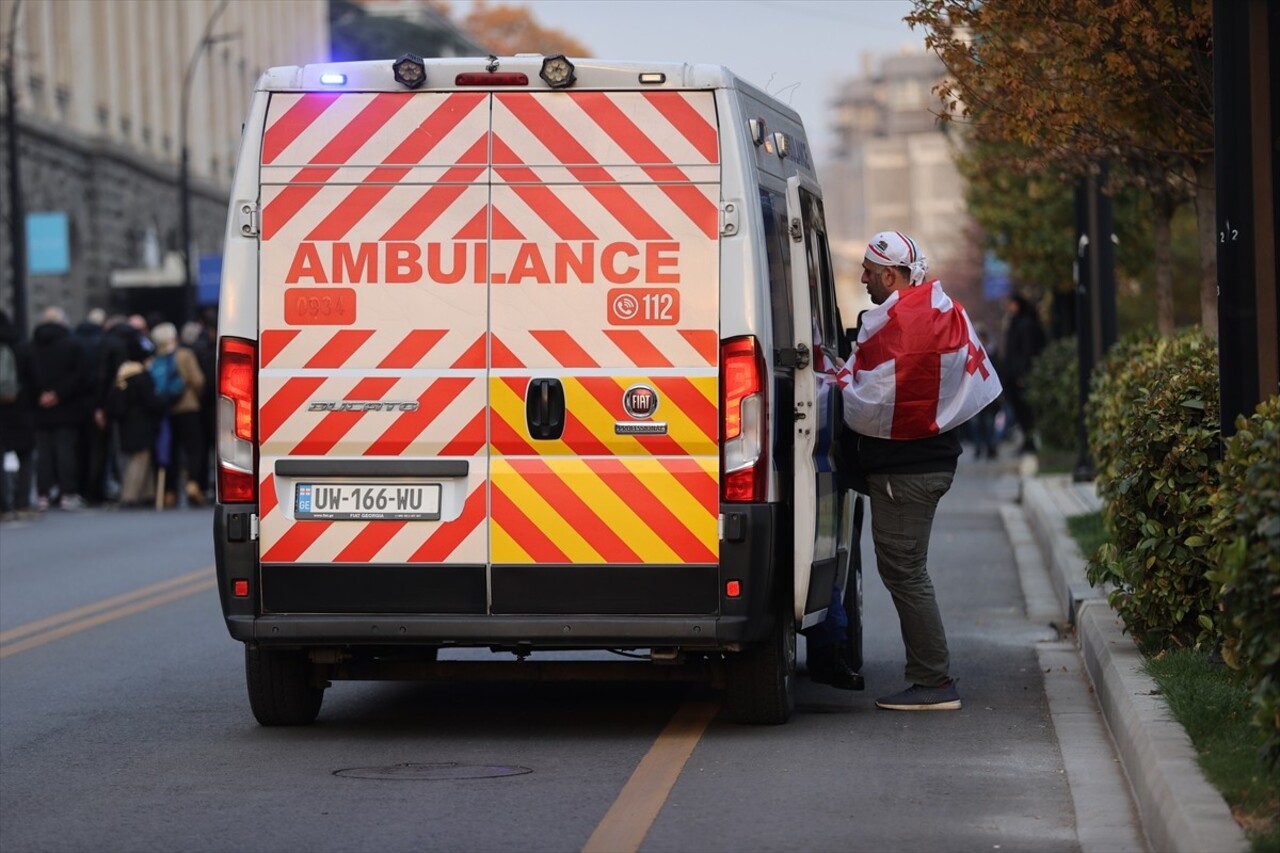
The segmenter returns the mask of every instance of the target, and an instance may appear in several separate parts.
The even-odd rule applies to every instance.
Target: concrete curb
[[[1172,717],[1152,678],[1144,671],[1142,657],[1134,642],[1124,634],[1120,620],[1104,600],[1084,601],[1078,613],[1077,632],[1081,654],[1128,775],[1148,837],[1155,851],[1242,851],[1250,849],[1243,832],[1234,821],[1220,793],[1207,782],[1198,767],[1195,750],[1184,730]]]
[[[1099,506],[1092,484],[1079,485],[1065,475],[1023,478],[1022,499],[1026,519],[1041,550],[1065,616],[1076,626],[1079,649],[1129,780],[1152,850],[1182,853],[1233,853],[1247,851],[1250,846],[1221,795],[1205,779],[1188,736],[1172,717],[1153,680],[1144,671],[1140,651],[1123,632],[1119,618],[1106,602],[1101,590],[1088,585],[1084,569],[1085,562],[1066,527],[1066,517],[1095,511]]]
[[[1090,585],[1086,576],[1084,559],[1077,544],[1066,529],[1066,518],[1099,510],[1101,505],[1093,489],[1075,487],[1067,475],[1047,475],[1042,477],[1028,477],[1023,479],[1022,494],[1023,508],[1034,536],[1051,576],[1056,594],[1069,623],[1075,624],[1078,607],[1085,600],[1106,598],[1103,591]]]

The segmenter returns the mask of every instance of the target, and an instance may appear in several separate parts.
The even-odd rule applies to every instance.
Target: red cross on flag
[[[843,388],[845,425],[861,435],[900,440],[920,439],[945,432],[968,421],[999,396],[1003,388],[963,307],[946,295],[937,280],[892,293],[886,301],[864,313],[852,363],[842,367],[836,374],[836,381]]]

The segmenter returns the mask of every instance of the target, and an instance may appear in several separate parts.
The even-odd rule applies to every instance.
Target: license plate
[[[295,485],[295,517],[301,519],[340,520],[436,520],[440,519],[441,487],[439,483],[427,484],[389,484],[385,483],[335,484],[300,484]]]

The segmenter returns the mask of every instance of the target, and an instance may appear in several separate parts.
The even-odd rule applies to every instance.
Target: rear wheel
[[[251,709],[258,722],[265,726],[283,726],[306,725],[316,720],[323,699],[324,687],[316,686],[313,680],[313,667],[305,651],[297,650],[277,650],[245,645],[246,678]]]
[[[726,655],[726,705],[731,718],[739,723],[765,725],[785,724],[795,709],[796,671],[796,635],[794,618],[790,612],[778,613],[766,639],[739,652]]]

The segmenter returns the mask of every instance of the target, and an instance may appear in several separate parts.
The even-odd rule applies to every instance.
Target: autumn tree
[[[982,229],[986,246],[1008,264],[1011,279],[1023,285],[1060,291],[1071,288],[1071,267],[1069,258],[1064,262],[1063,249],[1073,245],[1075,238],[1070,187],[1055,173],[1035,172],[1015,166],[1026,159],[1026,153],[1016,144],[972,139],[956,157],[957,170],[964,180],[966,209]]]
[[[519,53],[561,54],[573,57],[590,56],[590,50],[576,39],[560,30],[543,26],[537,23],[529,7],[502,3],[491,3],[486,0],[475,0],[461,24],[477,41],[488,46],[498,56],[509,56]]]
[[[1061,334],[1067,333],[1074,304],[1073,256],[1070,249],[1076,244],[1074,186],[1063,175],[1051,170],[1033,171],[1023,165],[1033,157],[1016,143],[972,141],[956,156],[957,170],[964,180],[966,210],[980,230],[974,238],[1009,264],[1009,277],[1029,294],[1042,295],[1046,289],[1055,292],[1053,326]],[[1151,198],[1143,189],[1122,185],[1113,198],[1114,232],[1119,239],[1115,248],[1117,317],[1122,331],[1152,324],[1154,318],[1150,296],[1154,284]],[[1180,285],[1174,289],[1175,316],[1181,322],[1192,322],[1200,313],[1194,273],[1177,277]],[[1178,271],[1195,269],[1194,231],[1186,238],[1187,217],[1182,210],[1177,217],[1174,266]]]
[[[1055,172],[1067,177],[1081,176],[1106,160],[1116,181],[1150,192],[1153,209],[1158,320],[1162,330],[1173,331],[1171,222],[1178,206],[1195,200],[1201,253],[1201,321],[1206,330],[1217,332],[1214,226],[1211,7],[1207,0],[915,0],[908,23],[926,28],[926,45],[942,59],[951,76],[938,89],[953,114],[969,118],[974,139],[1020,145],[1024,158],[1017,163],[1026,173]]]

